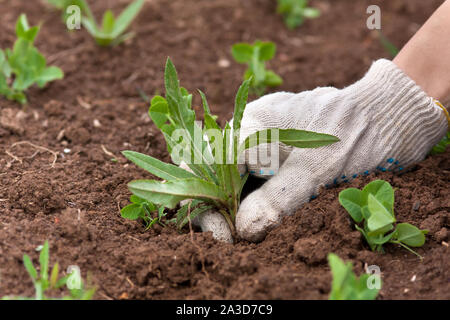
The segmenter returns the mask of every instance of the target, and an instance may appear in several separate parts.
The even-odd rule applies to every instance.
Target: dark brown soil
[[[363,272],[364,264],[381,266],[384,284],[379,299],[450,299],[448,240],[449,212],[450,152],[428,158],[412,171],[398,177],[388,173],[361,178],[335,189],[327,190],[292,216],[287,218],[259,244],[243,242],[232,245],[215,242],[209,234],[195,233],[192,238],[187,229],[180,233],[172,228],[157,228],[147,231],[138,223],[122,219],[118,210],[128,202],[127,182],[147,175],[127,162],[119,153],[125,149],[143,152],[167,161],[168,157],[163,139],[146,115],[148,105],[139,96],[138,89],[150,96],[163,90],[163,65],[167,56],[171,56],[177,66],[183,85],[192,91],[198,88],[206,92],[213,110],[223,120],[230,118],[235,91],[240,83],[244,67],[231,61],[230,48],[233,43],[258,39],[275,41],[278,47],[277,57],[268,65],[285,79],[284,85],[276,90],[297,91],[328,85],[344,87],[361,77],[374,59],[388,56],[379,43],[376,33],[366,29],[366,7],[375,2],[382,7],[384,32],[397,46],[402,46],[443,0],[401,0],[379,1],[318,0],[311,3],[323,10],[322,18],[308,22],[295,31],[288,31],[275,13],[275,0],[150,0],[133,26],[138,35],[130,42],[112,49],[100,49],[84,31],[66,32],[59,13],[51,10],[39,1],[0,1],[0,48],[10,47],[14,39],[14,24],[20,12],[25,12],[32,24],[43,23],[37,44],[49,61],[65,70],[65,79],[51,84],[45,90],[31,89],[28,95],[30,102],[26,109],[12,102],[0,100],[0,297],[9,294],[33,295],[33,287],[22,264],[22,255],[26,253],[38,260],[34,249],[48,239],[51,245],[51,261],[58,261],[63,269],[74,264],[80,266],[84,277],[89,271],[98,288],[97,299],[327,299],[331,278],[326,259],[327,252],[333,252],[354,263],[357,273]],[[359,187],[376,178],[386,179],[397,189],[395,208],[398,219],[430,230],[425,246],[417,250],[424,258],[423,262],[400,247],[387,245],[385,254],[371,253],[336,199],[339,191],[350,186]],[[109,7],[119,11],[128,1],[90,1],[97,16]],[[218,62],[223,59],[230,61],[229,68],[220,67]],[[13,144],[26,140],[35,145]]]

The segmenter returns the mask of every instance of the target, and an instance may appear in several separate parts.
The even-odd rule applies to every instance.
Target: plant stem
[[[232,220],[230,216],[226,211],[222,209],[221,211],[220,209],[220,213],[223,215],[229,226],[233,236],[233,238],[235,238],[236,232],[233,221]]]
[[[391,240],[390,243],[398,244],[410,252],[414,254],[420,258],[422,261],[423,259],[423,257],[419,254],[410,248],[399,241],[395,241]]]

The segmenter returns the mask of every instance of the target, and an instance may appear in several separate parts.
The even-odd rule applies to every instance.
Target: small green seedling
[[[34,46],[34,42],[40,28],[37,26],[30,28],[26,17],[23,13],[19,18],[16,24],[16,31],[17,39],[14,44],[13,49],[0,50],[0,95],[4,96],[8,99],[17,101],[24,104],[28,101],[24,92],[31,86],[36,83],[41,89],[49,82],[63,78],[63,71],[55,66],[47,67],[45,58]]]
[[[444,153],[446,151],[447,147],[450,143],[450,131],[448,131],[446,135],[437,145],[433,147],[430,153],[432,155]]]
[[[125,33],[126,30],[141,10],[144,4],[144,0],[135,0],[116,18],[111,10],[108,10],[104,13],[101,26],[99,26],[93,16],[86,16],[82,17],[82,24],[94,38],[97,44],[101,46],[112,46],[117,45],[128,39],[134,35],[134,33]]]
[[[276,45],[272,42],[266,42],[256,41],[253,45],[246,43],[237,43],[232,46],[232,57],[239,63],[249,65],[244,75],[244,80],[252,79],[250,83],[250,91],[260,96],[264,93],[267,87],[275,87],[280,86],[283,82],[282,78],[272,71],[265,69],[265,62],[270,60],[275,56],[276,50]]]
[[[302,24],[307,19],[312,19],[316,18],[320,16],[320,10],[313,8],[308,7],[308,0],[278,0],[278,4],[277,11],[279,14],[283,15],[285,24],[289,29],[294,29]]]
[[[88,4],[85,0],[46,0],[51,4],[63,11],[63,17],[65,22],[68,16],[66,11],[68,6],[77,5],[80,9],[82,16],[81,21],[83,25],[95,40],[98,45],[103,46],[112,46],[117,45],[130,38],[135,34],[133,33],[124,33],[139,13],[145,2],[145,0],[136,0],[126,7],[122,13],[116,18],[111,10],[106,11],[103,16],[101,25],[98,24]]]
[[[204,113],[204,129],[196,120],[195,112],[192,108],[192,95],[180,87],[176,69],[169,58],[166,63],[165,76],[166,97],[157,96],[153,98],[149,112],[151,119],[162,132],[173,161],[177,164],[185,163],[189,167],[189,171],[146,155],[131,151],[123,151],[124,156],[140,167],[165,181],[149,180],[136,180],[128,184],[129,189],[135,196],[155,205],[173,209],[183,200],[190,200],[177,211],[176,220],[180,228],[191,219],[207,210],[214,209],[225,217],[231,229],[234,230],[234,221],[240,202],[241,191],[249,174],[241,175],[238,169],[238,154],[244,150],[262,143],[281,142],[295,147],[312,148],[329,145],[340,140],[334,136],[306,131],[289,129],[280,129],[278,139],[267,130],[257,132],[249,136],[243,143],[239,144],[239,131],[244,110],[246,105],[250,80],[244,81],[236,96],[233,124],[233,135],[228,122],[223,130],[216,122],[216,117],[211,114],[205,95],[201,91]]]
[[[329,265],[333,276],[331,294],[330,292],[329,300],[374,300],[378,294],[379,289],[375,288],[369,288],[370,276],[369,274],[362,274],[358,279],[352,271],[352,265],[350,262],[346,263],[333,253],[328,254]],[[381,278],[378,279],[381,288]],[[380,277],[379,275],[374,275],[372,276]]]
[[[390,243],[398,244],[421,258],[421,256],[408,247],[421,247],[425,242],[425,235],[429,232],[426,230],[420,230],[416,227],[407,223],[398,223],[394,229],[394,224],[396,221],[394,213],[394,191],[392,187],[388,182],[381,180],[375,180],[365,186],[363,190],[353,188],[349,188],[340,192],[339,197],[340,204],[348,211],[353,220],[357,223],[355,227],[364,236],[372,251],[376,251],[383,252],[383,244]],[[359,226],[360,222],[364,225]]]
[[[167,214],[162,206],[158,207],[158,206],[134,195],[130,197],[131,204],[121,209],[121,213],[122,217],[131,220],[136,220],[140,218],[144,221],[147,230],[152,227],[156,223],[165,226],[162,220]],[[156,213],[156,217],[152,216]]]
[[[28,255],[24,255],[23,258],[24,265],[33,282],[35,289],[35,298],[21,297],[14,297],[8,296],[1,298],[4,300],[54,300],[47,296],[46,291],[57,290],[66,285],[71,295],[62,297],[63,300],[91,300],[97,289],[93,288],[85,291],[81,275],[76,271],[59,279],[59,264],[55,263],[49,275],[49,246],[48,241],[45,241],[44,245],[40,247],[40,254],[39,258],[40,266],[40,272],[37,271]],[[79,284],[79,288],[71,289],[69,283],[75,283]]]

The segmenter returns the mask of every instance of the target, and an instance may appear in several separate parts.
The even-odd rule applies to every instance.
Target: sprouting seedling
[[[55,66],[47,67],[45,58],[34,46],[34,42],[40,28],[38,26],[32,27],[29,26],[26,16],[21,14],[16,24],[16,33],[17,37],[12,50],[8,48],[4,51],[0,50],[0,95],[4,96],[8,99],[17,101],[24,104],[28,101],[24,92],[31,86],[35,84],[42,88],[49,82],[63,78],[63,71]]]
[[[250,83],[250,90],[259,96],[261,96],[265,91],[267,87],[276,87],[281,85],[283,81],[282,78],[272,71],[266,69],[265,62],[271,60],[275,56],[276,50],[276,45],[272,42],[266,42],[256,41],[253,45],[248,43],[237,43],[232,46],[232,57],[239,63],[249,65],[244,75],[244,80],[252,79]]]
[[[93,16],[82,16],[82,24],[94,38],[97,44],[101,46],[106,46],[117,45],[133,36],[134,32],[125,33],[125,32],[142,8],[144,4],[144,0],[136,0],[129,5],[128,5],[120,15],[116,18],[111,10],[108,10],[104,13],[101,26],[99,26]]]
[[[134,195],[130,197],[131,204],[121,209],[121,213],[122,217],[131,220],[136,220],[140,218],[144,221],[147,229],[151,228],[155,223],[165,226],[162,220],[167,214],[162,206],[158,206]]]
[[[45,241],[44,245],[40,247],[40,254],[39,258],[40,268],[38,273],[29,256],[25,254],[23,258],[24,265],[33,282],[35,289],[35,298],[21,297],[16,297],[6,296],[1,299],[6,300],[52,300],[46,294],[47,291],[56,290],[66,285],[71,295],[62,297],[63,300],[91,300],[97,289],[93,288],[86,290],[84,287],[83,282],[79,273],[74,271],[73,273],[60,278],[59,275],[59,264],[55,263],[49,275],[49,246],[48,241]],[[79,284],[79,288],[69,288],[68,282],[77,283]]]
[[[320,10],[315,8],[308,7],[308,0],[278,0],[278,4],[277,11],[279,14],[283,15],[285,24],[289,29],[294,29],[304,23],[305,19],[312,19],[316,18],[320,16]]]
[[[246,80],[239,89],[236,97],[233,124],[233,134],[231,134],[231,126],[228,122],[223,130],[216,122],[216,117],[211,114],[205,95],[201,92],[204,114],[204,129],[195,120],[196,116],[192,106],[192,95],[180,87],[176,70],[172,62],[168,58],[165,70],[166,97],[157,96],[153,98],[149,111],[150,117],[163,134],[173,161],[177,164],[186,163],[191,172],[174,165],[163,162],[150,156],[131,151],[123,151],[124,156],[143,169],[164,180],[136,180],[128,184],[130,191],[136,196],[158,206],[174,209],[181,201],[190,199],[189,203],[182,205],[177,212],[177,223],[180,228],[191,219],[207,210],[214,209],[224,216],[233,231],[235,218],[239,206],[242,188],[249,174],[241,176],[238,167],[238,156],[243,150],[261,143],[269,143],[277,141],[300,148],[314,148],[328,145],[340,140],[330,135],[290,129],[277,129],[278,139],[267,130],[257,132],[249,136],[243,143],[239,144],[239,133],[241,121],[247,100],[250,80]]]
[[[349,213],[352,218],[356,223],[355,228],[364,236],[372,251],[376,251],[383,252],[383,244],[390,243],[398,244],[421,258],[421,256],[409,247],[421,247],[425,242],[425,235],[429,232],[426,230],[420,230],[416,227],[407,223],[399,223],[394,227],[396,220],[394,213],[394,191],[392,187],[388,182],[381,180],[375,180],[366,185],[363,190],[352,188],[345,189],[339,193],[339,202]],[[363,223],[362,227],[357,225]]]
[[[122,13],[116,18],[111,10],[106,11],[103,16],[101,25],[98,24],[88,4],[85,0],[46,0],[59,9],[63,10],[64,21],[67,19],[66,9],[71,5],[77,5],[80,9],[82,16],[81,21],[83,25],[95,40],[98,45],[103,46],[111,46],[118,45],[135,34],[133,32],[125,33],[129,26],[139,13],[144,4],[145,0],[136,0],[126,7]]]
[[[370,275],[366,273],[357,278],[352,270],[352,265],[350,262],[346,263],[333,253],[329,253],[328,256],[328,260],[331,270],[333,278],[331,291],[329,297],[330,300],[374,300],[378,294],[379,290],[374,285],[374,288],[369,288],[369,279]],[[379,278],[380,287],[381,289],[381,278]],[[379,275],[373,275],[379,277]]]

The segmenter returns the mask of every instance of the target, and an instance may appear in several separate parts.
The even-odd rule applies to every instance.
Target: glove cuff
[[[365,115],[365,121],[369,121],[371,125],[375,125],[379,130],[377,139],[386,150],[395,150],[397,154],[405,165],[421,160],[426,156],[433,146],[440,141],[448,129],[447,119],[442,109],[436,104],[436,100],[429,96],[419,86],[391,61],[384,59],[380,59],[373,64],[365,76],[358,82],[344,90],[351,90],[356,99],[356,104]]]

